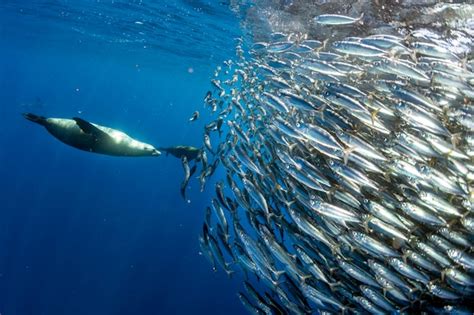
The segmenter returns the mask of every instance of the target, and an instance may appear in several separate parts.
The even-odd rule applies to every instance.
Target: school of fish
[[[270,41],[254,43],[248,51],[242,42],[237,46],[237,57],[218,68],[204,102],[216,118],[204,127],[203,148],[198,159],[204,166],[199,177],[202,187],[220,164],[227,174],[215,184],[215,196],[206,211],[200,242],[202,254],[208,258],[215,270],[222,269],[228,274],[242,271],[246,279],[239,298],[251,314],[369,313],[373,314],[427,312],[472,314],[474,294],[474,64],[467,58],[451,51],[448,44],[422,36],[379,34],[320,42],[300,34],[273,33]],[[334,15],[316,17],[315,22],[330,25],[357,23],[361,19]],[[190,174],[188,161],[184,161],[186,173],[185,190]]]

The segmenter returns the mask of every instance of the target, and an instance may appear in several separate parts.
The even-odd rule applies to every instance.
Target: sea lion
[[[81,150],[102,154],[116,156],[128,156],[132,157],[145,156],[158,156],[162,153],[152,145],[135,140],[123,132],[110,128],[91,123],[80,118],[75,117],[71,119],[59,118],[48,118],[24,112],[23,116],[27,119],[43,126],[57,139],[66,144]]]
[[[175,146],[171,147],[159,147],[158,149],[174,156],[181,159],[184,155],[185,157],[186,155],[187,161],[191,161],[199,157],[200,153],[201,153],[201,149],[195,147],[189,146]]]

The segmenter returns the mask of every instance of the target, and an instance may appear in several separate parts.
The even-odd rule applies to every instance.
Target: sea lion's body
[[[44,126],[48,131],[52,135],[62,142],[66,144],[81,150],[102,154],[116,156],[129,156],[133,157],[144,156],[159,156],[161,152],[151,145],[134,139],[120,131],[88,122],[80,118],[67,119],[61,118],[47,118],[31,114],[24,114],[25,118]]]

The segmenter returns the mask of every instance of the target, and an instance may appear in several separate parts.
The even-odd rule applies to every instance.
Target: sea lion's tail
[[[46,117],[40,116],[30,113],[23,113],[22,115],[27,119],[33,122],[37,123],[41,125],[45,125],[46,123]]]

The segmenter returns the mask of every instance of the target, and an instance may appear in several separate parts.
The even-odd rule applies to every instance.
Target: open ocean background
[[[184,176],[181,161],[173,156],[122,158],[87,153],[62,144],[43,128],[24,119],[21,114],[25,112],[51,117],[79,118],[123,131],[136,139],[161,147],[180,145],[202,146],[204,125],[215,118],[204,105],[204,97],[209,90],[216,101],[223,100],[230,94],[245,92],[247,85],[221,97],[209,81],[226,77],[227,65],[216,71],[225,61],[232,60],[231,74],[238,68],[248,70],[242,60],[248,57],[252,64],[277,60],[271,56],[251,57],[251,49],[279,39],[283,31],[291,42],[303,38],[334,41],[355,36],[389,33],[404,37],[404,44],[428,41],[448,48],[467,63],[462,66],[472,71],[474,27],[472,1],[458,1],[454,4],[431,0],[369,1],[357,0],[0,0],[0,186],[0,315],[239,314],[247,313],[235,293],[243,291],[242,282],[247,279],[262,294],[275,291],[251,273],[248,279],[237,262],[230,267],[236,271],[230,280],[220,267],[216,272],[200,252],[198,237],[202,232],[205,209],[215,195],[215,183],[225,176],[225,167],[218,168],[201,194],[198,180],[192,178],[186,192],[187,201],[180,196],[180,186]],[[363,23],[337,29],[316,23],[313,18],[323,13],[337,13],[355,17],[365,12]],[[245,219],[242,223],[242,229],[262,245],[263,237]],[[290,274],[281,292],[290,291],[294,270],[286,270]],[[214,148],[225,139],[214,134],[211,138]],[[239,117],[227,118],[246,127],[246,118]],[[256,80],[247,87],[264,87],[268,82]],[[197,109],[202,115],[192,124],[188,120]],[[236,47],[239,42],[245,58],[236,58]],[[446,84],[437,82],[433,91],[442,91]],[[296,233],[283,224],[283,235]],[[472,300],[455,300],[471,308]],[[357,248],[363,258],[370,254],[363,248]],[[289,176],[287,170],[274,177]],[[303,234],[305,240],[312,242],[312,236]],[[275,268],[288,268],[276,262]],[[334,280],[347,279],[338,274]]]
[[[138,139],[159,146],[168,146],[182,144],[199,146],[202,142],[201,133],[207,112],[203,107],[203,99],[216,66],[235,55],[235,38],[241,36],[238,18],[224,1],[94,1],[88,0],[48,1],[0,0],[0,178],[0,311],[1,315],[110,314],[242,314],[244,310],[236,295],[240,274],[231,282],[222,270],[214,273],[211,266],[199,252],[198,238],[205,206],[209,201],[214,185],[208,185],[205,193],[199,193],[199,181],[192,180],[188,191],[190,203],[184,202],[179,193],[179,186],[183,178],[181,162],[172,156],[155,158],[119,158],[86,153],[60,143],[43,128],[25,120],[20,113],[27,112],[53,117],[78,117],[121,130]],[[194,110],[200,110],[204,117],[194,123],[187,123]]]

